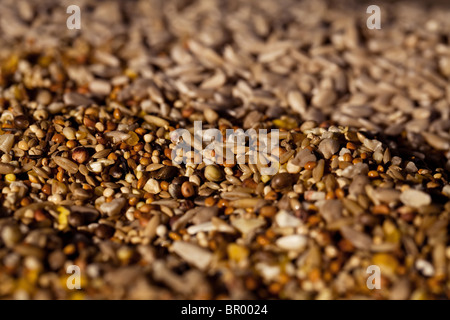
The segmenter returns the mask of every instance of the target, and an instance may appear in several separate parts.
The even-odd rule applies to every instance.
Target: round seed
[[[75,148],[72,152],[72,159],[80,164],[86,162],[89,156],[89,154],[86,148],[82,147],[77,147],[79,148]]]
[[[95,235],[100,238],[103,239],[107,239],[111,238],[114,234],[115,230],[114,228],[108,225],[104,224],[99,224],[95,230]]]
[[[223,177],[223,173],[218,166],[214,165],[208,165],[205,169],[204,174],[206,179],[210,181],[221,181]]]
[[[182,195],[186,198],[192,197],[195,193],[195,191],[193,185],[188,181],[187,181],[183,183],[181,187],[181,191]]]
[[[68,218],[68,222],[71,226],[76,227],[82,226],[85,223],[83,214],[82,214],[78,212],[71,212]]]
[[[373,171],[369,171],[368,174],[369,177],[374,178],[378,177],[379,175],[377,171],[371,170]]]

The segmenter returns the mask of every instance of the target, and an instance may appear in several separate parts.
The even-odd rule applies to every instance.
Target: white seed
[[[286,250],[298,251],[305,248],[307,244],[307,237],[306,237],[302,235],[289,235],[280,238],[276,240],[276,243],[279,248]]]
[[[403,191],[401,195],[400,196],[400,200],[406,205],[415,208],[417,208],[428,205],[431,203],[431,199],[430,195],[424,192],[417,190],[412,189],[408,189],[404,191]]]
[[[212,258],[212,253],[196,245],[189,243],[181,241],[175,241],[172,246],[172,250],[177,254],[184,260],[202,270],[204,270],[208,267],[211,262]]]
[[[153,194],[157,194],[162,191],[157,180],[153,179],[149,179],[145,185],[144,185],[143,189],[148,192]]]

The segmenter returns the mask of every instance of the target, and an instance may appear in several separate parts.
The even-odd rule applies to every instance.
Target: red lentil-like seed
[[[345,197],[345,193],[343,189],[339,188],[335,190],[335,194],[337,198],[341,199]]]
[[[343,160],[348,162],[352,162],[353,158],[349,153],[345,153],[343,156]]]
[[[350,142],[349,141],[346,145],[346,148],[350,150],[356,150],[356,145],[354,143]]]
[[[310,161],[306,163],[304,167],[305,167],[306,170],[311,170],[315,168],[317,164],[315,161]]]
[[[165,181],[162,181],[160,184],[161,189],[165,191],[166,191],[168,190],[169,182]]]
[[[374,214],[378,214],[385,215],[389,214],[390,211],[388,206],[383,204],[379,204],[381,205],[375,205],[372,209],[372,213]]]
[[[214,206],[216,202],[217,201],[213,198],[215,197],[209,197],[205,199],[205,206],[210,207]]]
[[[42,190],[42,192],[48,195],[51,195],[52,192],[51,191],[52,189],[50,184],[44,184],[44,185],[41,190]]]
[[[379,175],[377,171],[373,170],[372,170],[368,172],[368,176],[371,178],[377,178]]]
[[[172,231],[168,233],[169,237],[170,238],[175,241],[181,240],[181,236],[178,234]]]

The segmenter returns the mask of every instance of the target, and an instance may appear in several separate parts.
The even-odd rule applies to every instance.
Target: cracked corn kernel
[[[129,146],[133,146],[137,145],[139,141],[139,137],[138,136],[135,132],[131,131],[127,133],[131,136],[126,140],[126,142]]]
[[[16,177],[15,174],[6,174],[5,177],[4,176],[6,182],[10,183],[16,181]]]
[[[396,269],[398,265],[398,262],[396,258],[390,254],[386,253],[378,253],[373,255],[372,259],[372,263],[380,267],[382,272],[384,271],[385,272],[391,275],[394,274]]]
[[[58,227],[60,230],[65,228],[68,224],[68,217],[70,213],[70,211],[64,207],[62,206],[58,206],[57,209],[56,209],[59,214],[58,217],[58,222],[59,226]]]
[[[232,243],[228,245],[227,249],[228,255],[231,261],[232,260],[238,262],[243,260],[247,258],[249,254],[249,252],[247,248],[237,244],[233,243]]]
[[[297,127],[297,123],[294,118],[283,117],[283,119],[277,119],[273,120],[273,124],[278,127],[282,129],[290,130],[295,128]]]
[[[78,291],[75,292],[70,295],[70,300],[84,300],[85,298],[85,293]]]

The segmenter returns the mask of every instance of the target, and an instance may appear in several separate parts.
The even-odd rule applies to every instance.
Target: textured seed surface
[[[63,157],[55,156],[53,159],[57,165],[71,174],[74,174],[78,172],[78,165],[74,162],[68,159]]]
[[[77,2],[82,13],[82,29],[65,31],[66,5],[55,0],[35,1],[1,0],[0,11],[0,297],[6,299],[168,299],[294,299],[449,299],[448,281],[450,193],[450,86],[449,7],[442,1],[415,2],[412,6],[397,1],[380,3],[381,10],[389,14],[388,25],[383,17],[381,31],[367,29],[365,15],[367,4],[357,2],[343,5],[328,1],[180,1],[90,1]],[[62,269],[75,263],[82,269],[82,290],[61,290],[67,279]],[[375,264],[381,269],[381,290],[367,290],[367,267]],[[267,130],[269,139],[244,135]],[[261,149],[268,151],[255,159]]]

